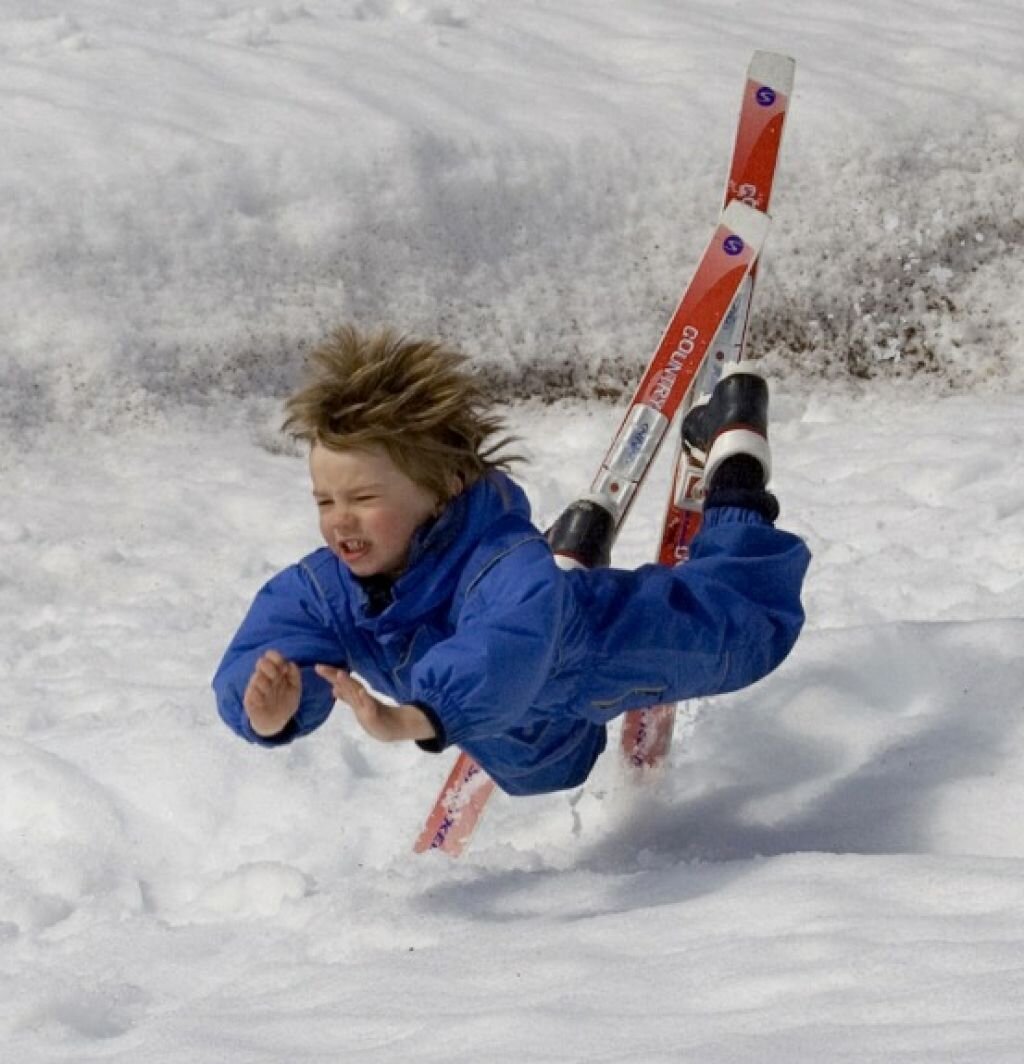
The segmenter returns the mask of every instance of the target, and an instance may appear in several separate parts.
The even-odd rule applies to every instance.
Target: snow
[[[816,4],[813,14],[795,0],[724,5],[718,0],[593,0],[583,10],[565,0],[503,5],[495,0],[308,0],[257,5],[245,0],[193,0],[169,6],[79,0],[71,14],[59,0],[7,0],[0,16],[0,88],[8,165],[0,177],[0,234],[5,252],[0,328],[7,341],[5,405],[20,424],[87,411],[180,401],[182,394],[281,392],[294,377],[298,352],[341,318],[403,322],[410,330],[448,336],[477,353],[503,385],[628,388],[651,349],[718,209],[742,73],[753,47],[792,51],[799,61],[792,121],[784,151],[786,195],[777,197],[771,252],[784,271],[766,270],[754,334],[763,355],[867,374],[926,364],[938,378],[976,386],[1008,371],[1020,385],[1020,201],[1021,11],[1011,2]]]
[[[512,1061],[1019,1061],[1024,1051],[1024,545],[1021,146],[1024,16],[1018,3],[662,0],[505,3],[482,0],[186,0],[175,5],[7,0],[0,7],[0,112],[7,162],[0,179],[2,382],[0,409],[0,691],[0,1044],[4,1061]],[[806,635],[778,673],[746,691],[683,709],[669,766],[652,787],[632,788],[610,754],[580,791],[531,799],[494,798],[469,852],[457,862],[410,850],[450,761],[368,741],[341,707],[317,736],[274,753],[241,744],[216,718],[207,680],[256,586],[317,543],[303,460],[276,435],[280,394],[294,381],[304,348],[337,321],[389,322],[457,342],[515,401],[507,411],[531,460],[522,477],[542,522],[587,485],[641,364],[652,348],[717,211],[742,71],[754,47],[796,55],[797,86],[752,336],[773,377],[773,449],[784,522],[813,547]],[[659,465],[616,549],[617,565],[650,559],[668,472]]]

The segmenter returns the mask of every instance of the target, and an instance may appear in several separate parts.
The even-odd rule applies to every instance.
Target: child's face
[[[327,545],[356,576],[366,577],[378,574],[397,574],[405,567],[412,535],[419,526],[438,511],[439,498],[404,474],[381,446],[374,445],[364,450],[335,451],[314,443],[309,456],[314,498],[319,509],[320,530]]]

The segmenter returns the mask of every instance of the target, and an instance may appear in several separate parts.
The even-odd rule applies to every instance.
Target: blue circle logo
[[[763,107],[770,107],[776,102],[776,94],[774,90],[767,86],[763,86],[756,92],[756,101]]]
[[[727,255],[734,256],[739,255],[744,249],[744,242],[739,236],[732,234],[726,238],[723,244],[723,247]]]

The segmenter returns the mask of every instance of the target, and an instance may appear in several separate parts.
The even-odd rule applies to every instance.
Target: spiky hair
[[[307,383],[286,401],[283,429],[294,438],[336,450],[364,449],[379,444],[406,475],[441,498],[448,499],[453,475],[469,486],[492,468],[506,469],[520,457],[501,452],[513,439],[505,434],[504,420],[495,414],[476,377],[466,370],[466,358],[438,342],[404,337],[389,329],[364,335],[351,326],[340,327],[309,354]]]

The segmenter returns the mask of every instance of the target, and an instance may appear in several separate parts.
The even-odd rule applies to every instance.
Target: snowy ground
[[[0,176],[0,547],[0,1058],[15,1064],[338,1061],[877,1062],[1014,1062],[1024,1054],[1024,487],[1023,214],[1024,14],[1016,0],[816,1],[336,0],[197,0],[144,6],[115,0],[0,0],[0,119],[7,162]],[[303,345],[345,317],[443,334],[473,354],[498,383],[556,391],[592,376],[601,394],[615,394],[650,351],[717,210],[742,69],[755,46],[797,56],[797,90],[753,335],[774,376],[776,481],[786,523],[813,546],[806,634],[783,669],[753,689],[685,711],[667,773],[639,794],[607,755],[586,787],[569,795],[493,802],[471,851],[457,863],[409,849],[449,762],[366,741],[340,710],[317,736],[276,753],[246,747],[218,722],[206,684],[227,639],[262,579],[317,544],[303,464],[275,439],[276,395],[293,379]],[[587,484],[620,412],[610,403],[532,401],[508,407],[533,460],[524,480],[542,522]],[[666,474],[659,468],[616,549],[622,566],[649,559]]]
[[[57,430],[5,468],[2,534],[8,566],[0,592],[7,678],[0,756],[0,1028],[14,1061],[557,1060],[1019,1060],[1024,1041],[1024,835],[1018,814],[1024,800],[1024,487],[1014,466],[1022,441],[1019,403],[959,399],[922,404],[909,394],[869,406],[835,398],[779,397],[776,449],[786,524],[807,534],[817,557],[808,588],[809,629],[790,661],[770,680],[687,716],[665,778],[645,796],[631,792],[610,756],[582,792],[527,800],[495,799],[470,854],[458,863],[409,850],[448,762],[367,741],[340,711],[314,739],[271,754],[236,741],[217,720],[204,685],[254,586],[316,541],[302,459],[266,453],[240,423],[205,431],[180,419],[106,439],[91,435],[56,464]],[[600,453],[610,413],[606,408],[517,408],[535,464],[527,483],[540,515],[549,519]],[[652,484],[616,559],[637,564],[649,555],[660,484]]]

